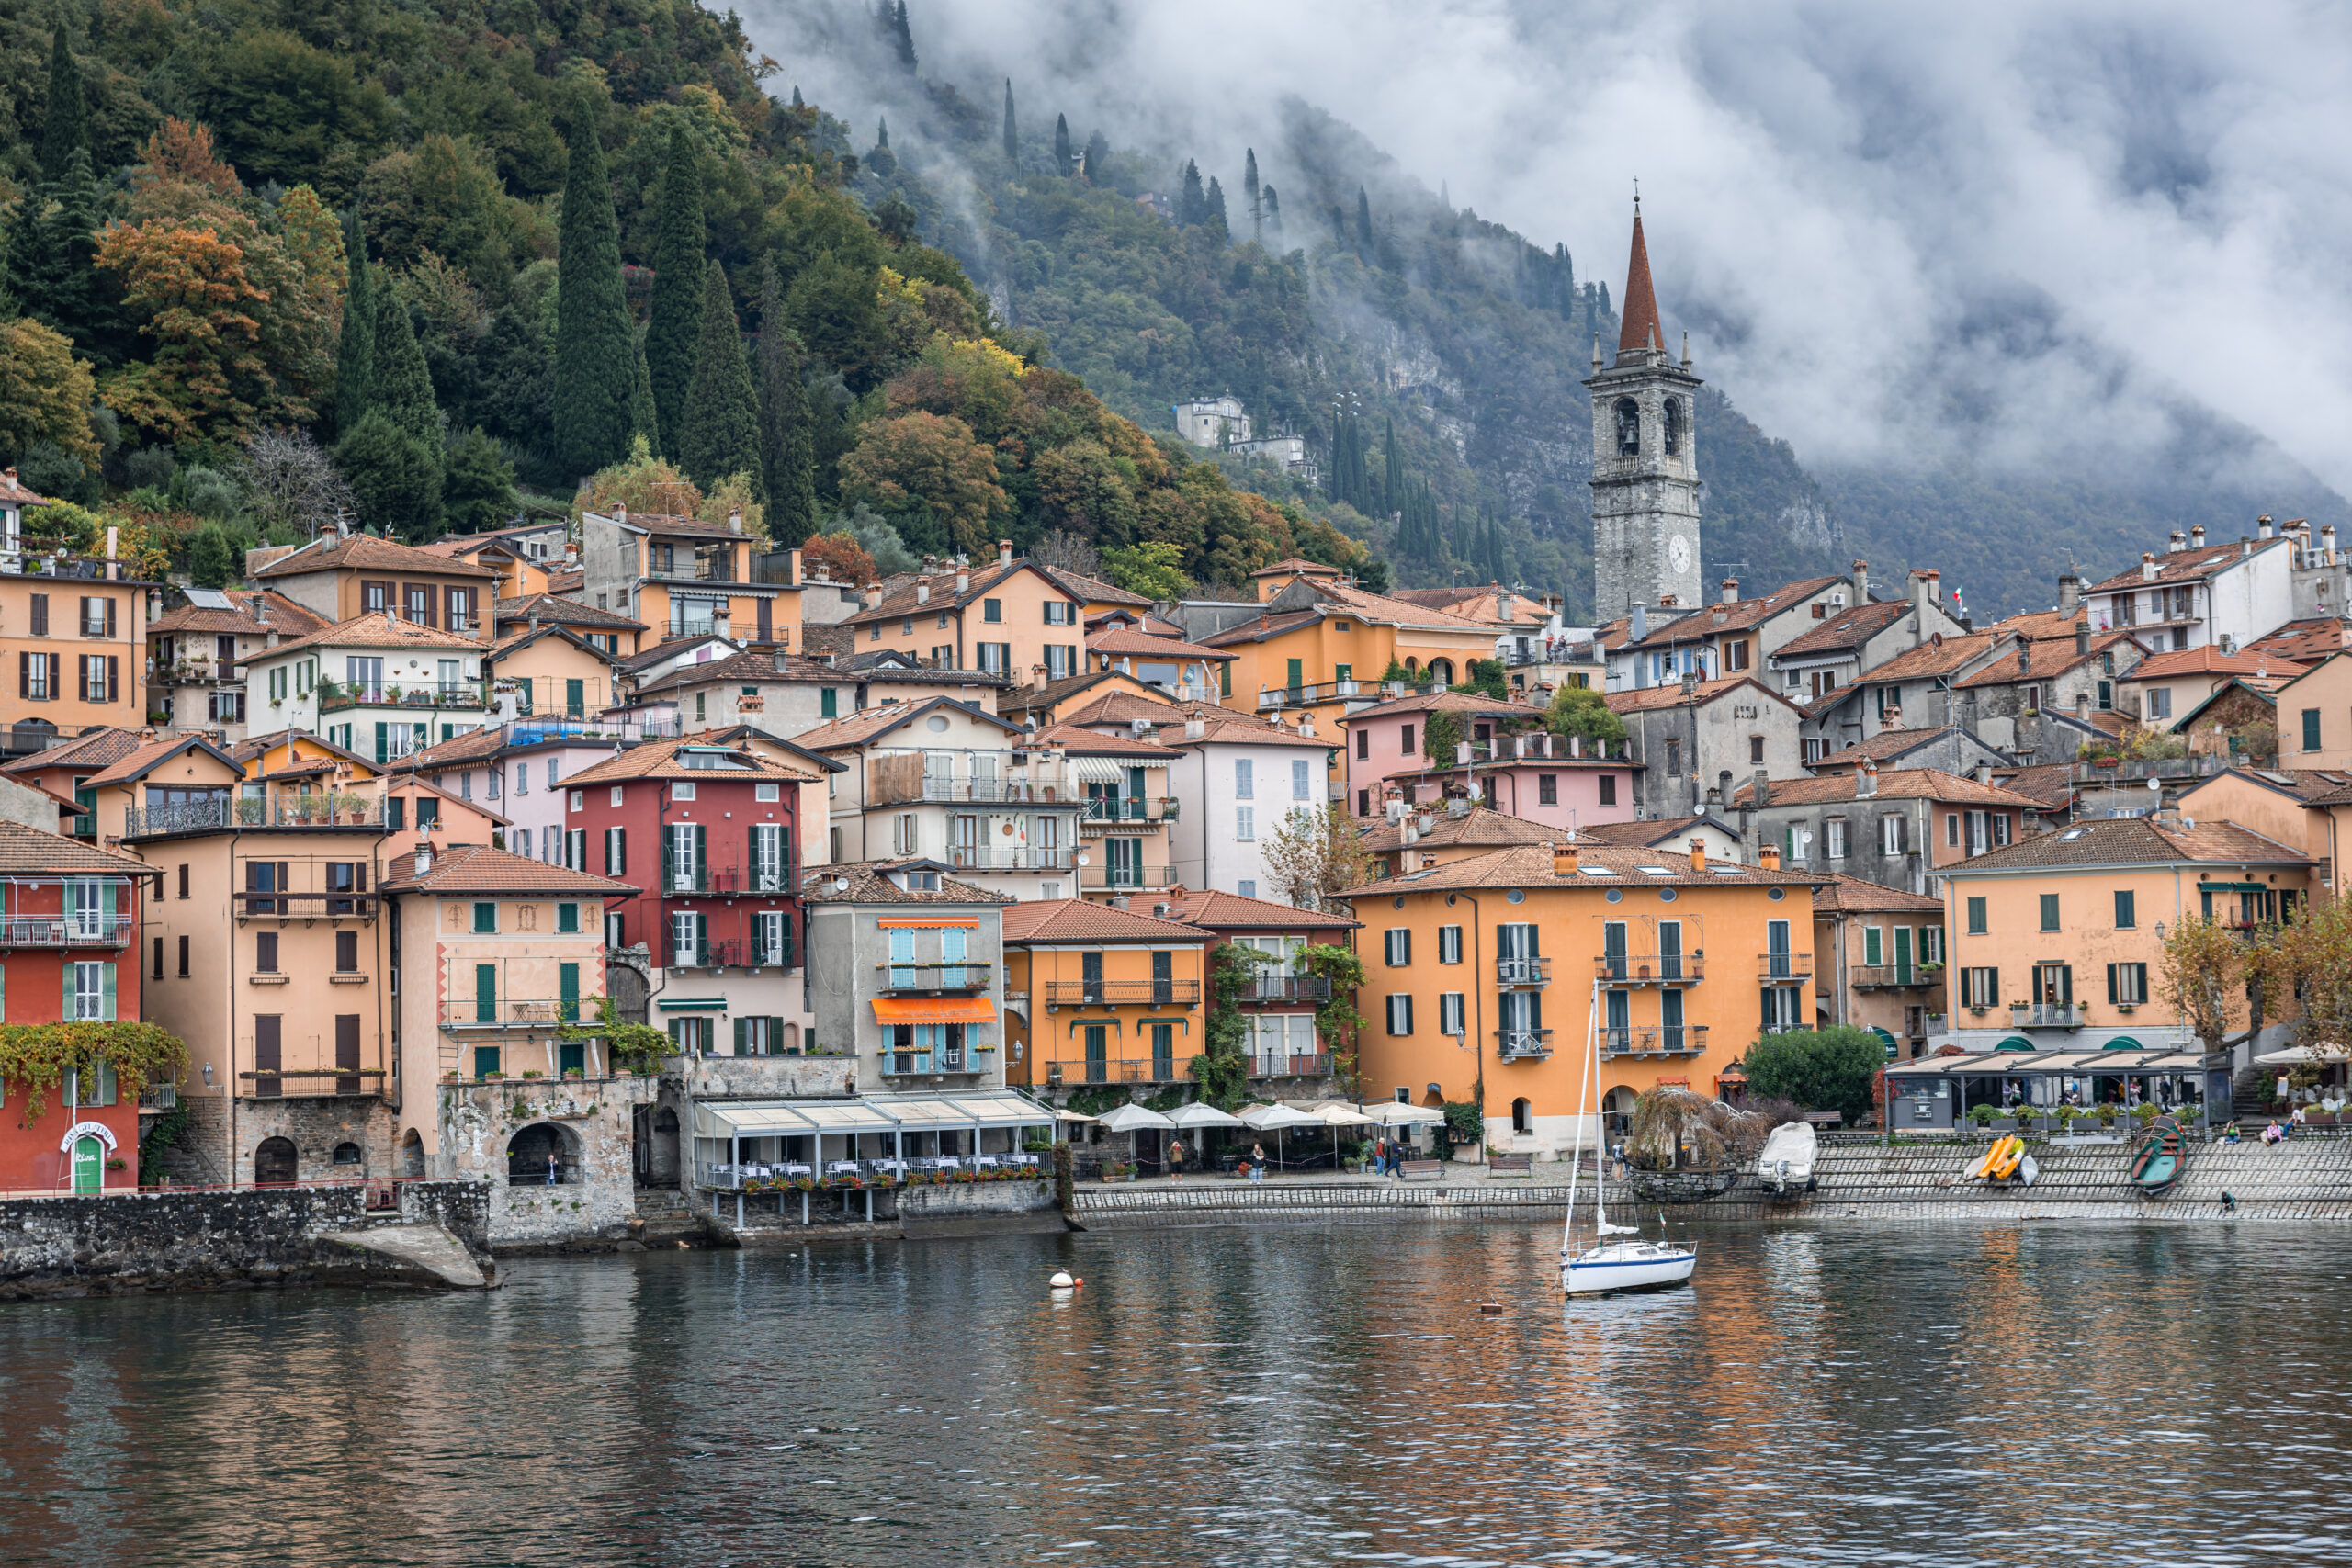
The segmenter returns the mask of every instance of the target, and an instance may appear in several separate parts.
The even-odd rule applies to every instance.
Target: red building
[[[51,1023],[69,1020],[136,1021],[141,1018],[140,892],[155,869],[138,860],[21,824],[0,820],[0,1015],[9,1024]],[[108,1070],[93,1082],[68,1080],[44,1091],[42,1114],[31,1116],[28,1086],[7,1081],[0,1117],[0,1190],[97,1191],[137,1187],[138,1093],[119,1089]]]
[[[655,969],[654,1016],[686,1049],[769,1055],[794,1044],[807,1010],[801,976],[806,925],[797,889],[799,788],[813,773],[739,748],[673,740],[643,743],[572,776],[565,784],[566,861],[574,867],[632,884],[646,891],[606,907],[607,945],[646,944]]]

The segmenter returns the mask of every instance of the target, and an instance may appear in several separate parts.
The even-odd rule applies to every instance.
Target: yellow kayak
[[[2000,1180],[2009,1179],[2017,1170],[2025,1152],[2024,1141],[2016,1134],[2008,1134],[1996,1140],[1984,1156],[1972,1166],[1967,1174],[1967,1179]]]

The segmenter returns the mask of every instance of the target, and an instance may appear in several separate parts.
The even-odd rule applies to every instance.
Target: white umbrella
[[[2352,1058],[2341,1048],[2296,1046],[2283,1049],[2256,1056],[2253,1060],[2257,1066],[2294,1066],[2335,1063],[2341,1063]]]
[[[1340,1163],[1337,1149],[1337,1131],[1343,1126],[1363,1126],[1378,1124],[1374,1118],[1365,1115],[1351,1104],[1342,1101],[1319,1103],[1311,1113],[1331,1129],[1331,1147],[1335,1175],[1339,1169]]]
[[[1054,1118],[1058,1122],[1069,1123],[1094,1122],[1097,1118],[1063,1108],[1051,1108]]]
[[[1207,1155],[1199,1136],[1199,1131],[1213,1127],[1238,1127],[1245,1124],[1240,1118],[1207,1103],[1195,1101],[1182,1106],[1171,1113],[1171,1119],[1179,1129],[1196,1130],[1195,1156],[1203,1161],[1202,1168],[1205,1169]]]
[[[1100,1125],[1109,1132],[1125,1133],[1144,1129],[1170,1130],[1179,1125],[1168,1116],[1131,1101],[1106,1112],[1097,1119]]]
[[[1442,1124],[1444,1119],[1442,1111],[1435,1108],[1415,1106],[1394,1101],[1377,1103],[1366,1108],[1373,1121],[1391,1126],[1429,1125]]]
[[[1315,1126],[1323,1124],[1320,1118],[1309,1112],[1278,1102],[1273,1104],[1250,1107],[1241,1113],[1241,1121],[1257,1131],[1273,1130],[1278,1132],[1278,1164],[1281,1159],[1286,1139],[1281,1135],[1291,1126]]]

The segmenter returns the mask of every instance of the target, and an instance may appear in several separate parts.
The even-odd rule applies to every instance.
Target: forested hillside
[[[0,326],[0,451],[35,489],[70,502],[28,523],[85,543],[105,519],[130,525],[142,551],[220,581],[243,544],[298,537],[337,513],[409,540],[495,525],[523,503],[566,507],[582,479],[627,484],[674,470],[703,506],[737,505],[783,544],[844,525],[873,553],[981,551],[1001,536],[1103,550],[1106,570],[1229,580],[1288,553],[1377,569],[1358,545],[1299,511],[1229,487],[1222,472],[1111,412],[1071,372],[1042,363],[1042,338],[1008,328],[953,257],[919,242],[911,211],[865,189],[890,172],[888,150],[853,158],[844,127],[797,98],[777,102],[736,22],[683,0],[442,0],[412,5],[106,1],[0,20],[0,176],[6,177],[6,319]]]

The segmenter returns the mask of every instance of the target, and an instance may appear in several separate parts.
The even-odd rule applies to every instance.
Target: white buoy
[[[1074,1277],[1066,1271],[1056,1271],[1049,1280],[1049,1287],[1055,1290],[1071,1290],[1077,1285]]]

